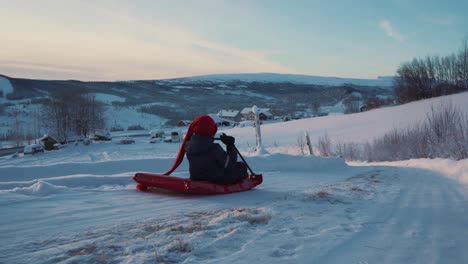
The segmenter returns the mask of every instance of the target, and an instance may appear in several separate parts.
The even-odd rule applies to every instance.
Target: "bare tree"
[[[23,122],[20,117],[22,116],[22,112],[20,109],[14,108],[15,109],[11,110],[9,114],[13,119],[14,120],[13,125],[8,134],[10,134],[8,136],[9,140],[15,141],[15,145],[17,146],[21,146],[23,145],[24,133],[24,129]]]
[[[103,105],[97,101],[94,95],[80,91],[62,91],[53,95],[51,100],[48,104],[44,104],[42,111],[43,116],[42,119],[46,121],[46,126],[52,134],[54,134],[59,140],[66,141],[72,135],[81,135],[86,137],[92,132],[104,127],[105,123],[104,116],[103,117],[104,110]]]
[[[458,76],[459,84],[464,90],[468,89],[468,37],[465,37],[462,43],[462,45],[458,53]]]
[[[312,108],[311,108],[313,116],[316,117],[319,115],[320,111],[320,104],[319,102],[315,102],[312,104]]]
[[[401,103],[405,103],[411,101],[453,93],[468,89],[468,39],[465,38],[460,49],[457,54],[452,54],[444,57],[434,56],[428,56],[424,59],[414,59],[410,62],[402,63],[397,70],[397,77],[394,83],[394,89],[397,100]]]
[[[305,154],[306,141],[304,133],[300,132],[298,136],[296,141],[297,145],[298,146],[300,150],[302,155],[306,155]]]
[[[466,130],[468,130],[467,119],[466,112],[465,114],[459,109],[455,107],[452,103],[448,102],[439,106],[439,108],[432,107],[431,112],[427,114],[426,120],[430,150],[429,154],[431,158],[440,157],[447,158],[462,159],[468,156],[468,140],[466,137]]]
[[[347,114],[351,113],[355,113],[359,112],[359,98],[354,96],[351,96],[343,100],[343,103],[345,107],[344,112]]]
[[[74,111],[74,122],[75,124],[74,129],[76,134],[85,136],[86,138],[91,132],[95,132],[96,130],[104,127],[104,122],[103,111],[104,113],[103,105],[97,101],[94,95],[88,93],[84,94],[77,95],[76,107],[76,111]]]

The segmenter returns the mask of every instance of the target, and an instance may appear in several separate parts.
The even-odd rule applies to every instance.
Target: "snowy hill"
[[[6,100],[5,98],[6,96],[7,95],[13,92],[13,88],[10,82],[7,78],[0,75],[0,94],[3,96],[0,96],[0,102],[2,102]]]
[[[297,135],[309,131],[313,142],[325,131],[335,140],[363,141],[379,135],[394,127],[404,127],[408,124],[418,122],[432,106],[448,100],[467,112],[468,92],[394,107],[389,107],[358,114],[313,118],[261,126],[265,147],[270,154],[256,155],[253,150],[255,135],[252,127],[221,130],[236,137],[236,144],[254,171],[264,175],[264,183],[251,191],[227,195],[209,196],[191,196],[163,191],[143,192],[136,191],[131,176],[138,171],[162,172],[170,168],[180,144],[163,143],[149,144],[149,138],[135,138],[136,144],[122,145],[112,141],[85,145],[70,145],[59,150],[33,155],[0,158],[0,262],[13,263],[312,263],[464,263],[468,261],[466,224],[468,219],[468,160],[415,160],[377,164],[347,163],[339,158],[324,158],[300,155],[297,145]],[[187,159],[173,174],[183,177],[189,176]]]
[[[220,75],[166,80],[148,81],[93,82],[48,80],[37,80],[1,77],[0,87],[4,90],[4,97],[8,94],[8,103],[5,98],[0,98],[4,103],[0,103],[0,116],[3,122],[0,123],[0,134],[6,134],[13,124],[12,112],[21,109],[20,123],[26,126],[33,123],[32,118],[42,104],[46,103],[54,93],[67,90],[88,92],[96,95],[97,100],[104,104],[106,112],[107,129],[118,127],[125,129],[131,126],[141,126],[149,130],[166,125],[174,125],[180,120],[190,120],[202,113],[217,113],[221,110],[235,109],[239,110],[254,105],[265,108],[270,108],[275,116],[307,117],[312,115],[312,105],[318,105],[321,114],[338,113],[343,113],[344,109],[343,101],[354,99],[358,106],[362,106],[367,98],[383,98],[388,102],[392,102],[392,90],[383,82],[376,82],[374,86],[367,86],[373,82],[363,82],[362,85],[356,84],[337,84],[343,81],[351,81],[343,78],[338,81],[319,83],[328,78],[304,76],[269,74],[248,74],[246,75]],[[27,127],[22,130],[32,130]]]
[[[208,81],[221,82],[232,81],[255,82],[285,82],[305,84],[310,84],[330,86],[335,86],[347,84],[350,84],[366,86],[389,87],[393,86],[393,77],[379,77],[375,79],[342,78],[338,77],[327,77],[306,75],[290,74],[264,73],[245,73],[243,74],[215,74],[172,79],[178,81]]]
[[[431,111],[431,106],[436,108],[442,104],[446,104],[450,103],[468,114],[468,92],[418,101],[402,105],[381,108],[359,113],[343,115],[336,115],[311,118],[271,124],[262,127],[263,141],[267,147],[272,147],[272,151],[276,151],[274,145],[287,146],[292,146],[297,145],[297,137],[305,132],[309,133],[312,141],[316,141],[321,135],[328,134],[329,137],[336,142],[347,142],[364,143],[373,139],[381,136],[395,128],[406,128],[411,125],[420,123],[425,119],[427,114]],[[236,141],[238,144],[255,145],[255,135],[251,132],[253,128],[234,128],[228,132],[241,139]]]

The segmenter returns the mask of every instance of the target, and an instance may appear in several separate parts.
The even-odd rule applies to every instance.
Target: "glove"
[[[235,138],[231,136],[229,136],[223,133],[224,134],[221,134],[220,138],[221,142],[228,146],[230,145],[234,145],[235,141]]]

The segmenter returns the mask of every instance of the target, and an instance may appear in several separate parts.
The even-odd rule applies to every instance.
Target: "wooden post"
[[[309,151],[310,155],[313,155],[312,145],[311,144],[309,134],[308,132],[305,132],[306,141]]]
[[[256,153],[260,155],[260,154],[264,154],[266,153],[262,146],[262,139],[261,134],[260,123],[258,109],[255,105],[252,108],[255,118],[254,120],[256,135]]]

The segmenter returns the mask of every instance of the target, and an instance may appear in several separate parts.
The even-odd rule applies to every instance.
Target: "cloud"
[[[294,72],[293,70],[271,59],[276,51],[261,49],[240,48],[226,42],[210,39],[186,26],[182,26],[164,18],[153,17],[144,19],[126,11],[123,7],[105,8],[84,5],[79,7],[87,16],[86,22],[79,17],[71,16],[67,19],[55,15],[15,14],[3,16],[0,11],[0,30],[3,35],[0,56],[1,60],[8,63],[1,65],[0,70],[16,76],[29,72],[38,76],[43,73],[42,78],[58,77],[62,79],[110,80],[123,79],[157,79],[217,73],[246,72]],[[7,27],[9,21],[17,21],[12,29]]]
[[[390,37],[400,42],[403,42],[403,38],[401,34],[392,27],[391,23],[387,20],[381,20],[379,24],[380,28],[383,29],[386,34]]]

